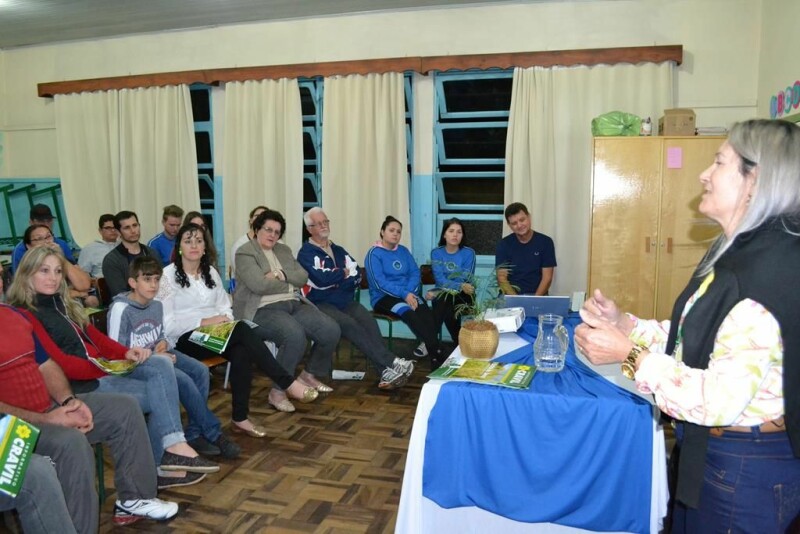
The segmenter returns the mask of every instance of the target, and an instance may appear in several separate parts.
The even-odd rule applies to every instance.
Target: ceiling
[[[141,33],[166,31],[260,21],[296,19],[346,14],[497,3],[521,3],[507,0],[0,0],[0,50],[39,44],[90,39]],[[566,0],[525,0],[529,2],[554,2]]]

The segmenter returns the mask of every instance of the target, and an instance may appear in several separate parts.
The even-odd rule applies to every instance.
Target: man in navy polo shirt
[[[52,226],[54,217],[49,206],[42,204],[36,204],[30,209],[29,216],[29,226],[35,224],[42,224],[47,226],[52,231]],[[27,250],[24,241],[20,241],[14,249],[12,255],[11,273],[15,272],[18,265]],[[66,241],[54,236],[54,242],[58,244],[67,260],[71,263],[76,264],[70,248]]]
[[[511,203],[505,210],[505,219],[513,233],[502,239],[497,245],[495,263],[497,267],[497,276],[498,282],[504,294],[524,294],[547,295],[553,279],[556,260],[553,240],[549,236],[534,231],[531,226],[530,215],[526,206],[521,203]]]

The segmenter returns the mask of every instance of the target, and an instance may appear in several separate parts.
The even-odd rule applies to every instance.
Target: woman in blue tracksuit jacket
[[[381,239],[368,251],[364,263],[369,286],[371,304],[374,310],[383,313],[396,315],[426,344],[433,368],[438,367],[445,358],[444,352],[438,339],[436,331],[436,321],[431,310],[420,296],[420,270],[408,249],[399,244],[402,234],[402,222],[391,216],[387,216],[381,227],[380,235]]]
[[[426,298],[431,301],[438,331],[444,323],[454,342],[458,342],[461,319],[456,313],[456,307],[461,304],[469,305],[473,303],[475,291],[473,283],[476,263],[476,255],[473,249],[465,245],[466,237],[462,222],[457,218],[451,218],[444,222],[439,242],[439,247],[431,251],[431,261],[435,284],[434,290],[428,292]],[[444,289],[451,294],[442,294]]]

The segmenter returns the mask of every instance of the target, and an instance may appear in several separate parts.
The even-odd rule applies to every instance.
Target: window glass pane
[[[444,81],[442,86],[446,102],[446,108],[448,112],[469,112],[506,111],[510,109],[512,85],[513,81],[511,77],[506,78],[472,79],[457,79]]]
[[[309,179],[304,179],[303,184],[303,203],[318,203],[318,201],[315,190],[314,185]]]
[[[193,118],[193,122],[206,122],[211,120],[210,113],[210,105],[209,101],[210,95],[210,91],[206,89],[199,90],[190,90],[190,94],[192,106]]]
[[[198,169],[199,180],[198,180],[200,199],[203,200],[214,200],[213,179],[214,179],[213,170],[207,169]]]
[[[466,244],[474,249],[478,255],[494,255],[496,250],[496,246],[502,235],[503,227],[503,222],[498,220],[468,220],[462,219],[467,240]]]
[[[312,116],[316,114],[316,105],[313,97],[311,92],[309,88],[301,86],[299,89],[300,91],[301,105],[302,115],[310,115]]]
[[[316,158],[315,141],[309,132],[303,131],[303,149],[304,159],[311,160]]]
[[[503,159],[505,155],[505,150],[507,127],[488,127],[486,128],[448,128],[442,130],[445,155],[448,159],[460,158],[498,158]]]
[[[459,179],[443,179],[445,201],[449,204],[503,204],[504,182],[500,179],[476,178],[466,179],[463,178]]]
[[[197,159],[197,163],[212,163],[210,136],[208,132],[195,132],[196,149]]]

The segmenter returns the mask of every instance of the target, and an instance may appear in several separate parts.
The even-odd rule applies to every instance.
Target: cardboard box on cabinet
[[[664,111],[664,116],[660,117],[658,124],[658,136],[695,136],[696,120],[695,112],[691,109],[679,108],[669,109]]]

